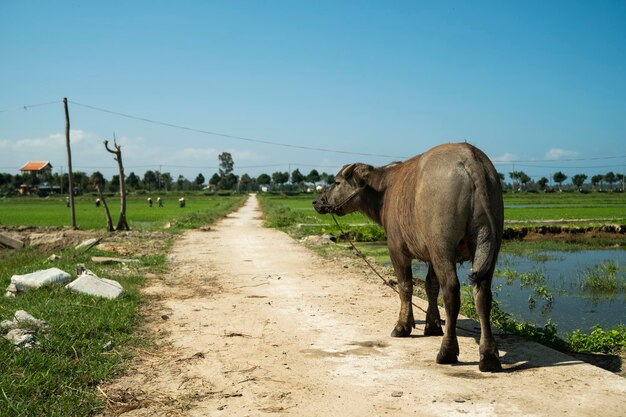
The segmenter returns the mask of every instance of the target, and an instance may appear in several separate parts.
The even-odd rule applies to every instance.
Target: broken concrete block
[[[25,311],[23,310],[18,310],[14,315],[14,319],[0,322],[0,334],[6,333],[3,337],[14,345],[16,349],[29,348],[39,345],[35,338],[35,332],[41,330],[46,330],[48,326],[45,321],[37,319]]]
[[[17,293],[17,289],[13,283],[10,283],[6,290],[5,297],[15,297]]]
[[[92,262],[96,264],[102,264],[109,265],[107,264],[126,263],[138,263],[139,261],[135,259],[129,259],[110,257],[93,256],[91,259]]]
[[[29,237],[30,242],[30,246],[49,245],[53,245],[61,243],[67,239],[65,232],[52,233],[48,232],[49,233],[31,233]]]
[[[0,244],[1,244],[13,249],[18,249],[24,247],[25,245],[23,241],[13,238],[7,235],[1,234],[0,235]]]
[[[71,280],[71,276],[58,268],[49,268],[51,269],[41,270],[31,273],[23,275],[13,275],[11,278],[11,284],[13,284],[17,292],[37,288],[48,285],[57,284],[62,284]],[[11,285],[7,289],[7,291],[12,292]]]
[[[95,245],[101,240],[93,237],[92,239],[88,239],[82,242],[76,246],[75,247],[76,250],[82,250],[86,251],[88,250]]]
[[[98,277],[94,275],[87,274],[83,274],[71,283],[67,284],[65,288],[81,293],[111,299],[118,298],[124,291],[123,287],[116,281]]]
[[[0,334],[3,334],[8,332],[18,327],[18,324],[13,320],[3,320],[0,324]]]
[[[14,322],[21,328],[27,327],[33,329],[44,329],[48,327],[48,325],[45,321],[37,319],[24,310],[17,310],[14,316]]]
[[[33,347],[36,343],[35,338],[31,331],[26,330],[18,328],[10,331],[3,337],[10,342],[17,348],[29,348]]]

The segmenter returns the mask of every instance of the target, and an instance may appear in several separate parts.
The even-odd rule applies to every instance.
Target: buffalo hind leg
[[[450,364],[458,362],[459,348],[456,332],[456,325],[460,307],[460,285],[457,277],[456,268],[454,261],[443,260],[441,263],[433,262],[433,267],[442,289],[446,314],[445,331],[440,350],[435,361],[440,364]]]
[[[398,321],[394,329],[391,334],[392,337],[408,337],[415,325],[415,322],[412,307],[412,300],[413,286],[411,264],[411,259],[403,256],[397,257],[392,256],[391,259],[398,282],[398,289],[401,305]]]
[[[480,371],[485,372],[497,372],[502,370],[501,364],[499,358],[499,353],[491,330],[490,321],[490,316],[492,303],[491,279],[493,272],[493,267],[485,277],[479,278],[478,282],[474,283],[474,298],[477,312],[480,320],[481,332],[479,351],[480,355],[479,366]]]
[[[440,285],[433,268],[430,263],[425,282],[426,291],[428,299],[428,306],[426,316],[426,322],[424,330],[424,335],[429,336],[443,336],[443,331],[441,325],[441,320],[437,302]]]

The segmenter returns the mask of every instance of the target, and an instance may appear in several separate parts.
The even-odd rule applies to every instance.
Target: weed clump
[[[626,287],[626,283],[623,276],[620,276],[619,272],[619,268],[616,262],[612,261],[606,261],[598,265],[595,265],[583,271],[579,278],[581,289],[592,294],[614,294],[619,292]]]

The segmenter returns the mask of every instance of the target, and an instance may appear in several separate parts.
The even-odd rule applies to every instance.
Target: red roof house
[[[52,166],[49,161],[28,161],[24,166],[20,168],[20,171],[25,172],[29,172],[37,174],[42,172],[46,170],[51,170]]]
[[[49,161],[30,161],[20,168],[20,171],[26,173],[30,173],[32,177],[38,180],[31,184],[32,180],[29,181],[25,184],[20,185],[18,192],[23,195],[26,195],[37,192],[40,189],[39,184],[39,175],[45,172],[51,172],[52,166]],[[49,184],[40,184],[43,186]]]

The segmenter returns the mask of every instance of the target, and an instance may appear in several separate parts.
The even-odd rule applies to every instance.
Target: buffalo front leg
[[[501,364],[499,358],[499,354],[496,343],[491,330],[490,321],[490,315],[492,304],[491,277],[493,273],[493,267],[489,274],[474,284],[474,298],[477,312],[479,317],[481,329],[481,333],[479,349],[480,356],[479,365],[479,370],[483,372],[497,372],[502,370]]]
[[[412,307],[412,300],[413,286],[411,266],[411,259],[404,257],[396,257],[392,256],[391,259],[398,282],[398,291],[401,305],[398,322],[391,334],[392,337],[406,337],[410,335],[415,323]]]
[[[434,269],[443,291],[443,297],[446,314],[445,331],[440,350],[435,361],[440,364],[450,364],[458,362],[459,348],[456,332],[456,325],[460,307],[460,286],[456,272],[456,267],[454,263],[445,261],[440,264],[433,263]]]
[[[440,285],[438,281],[437,277],[431,264],[429,264],[429,267],[425,282],[426,291],[428,299],[428,306],[426,314],[426,322],[424,330],[424,335],[429,336],[440,336],[444,334],[441,326],[441,320],[437,302],[438,298]]]

